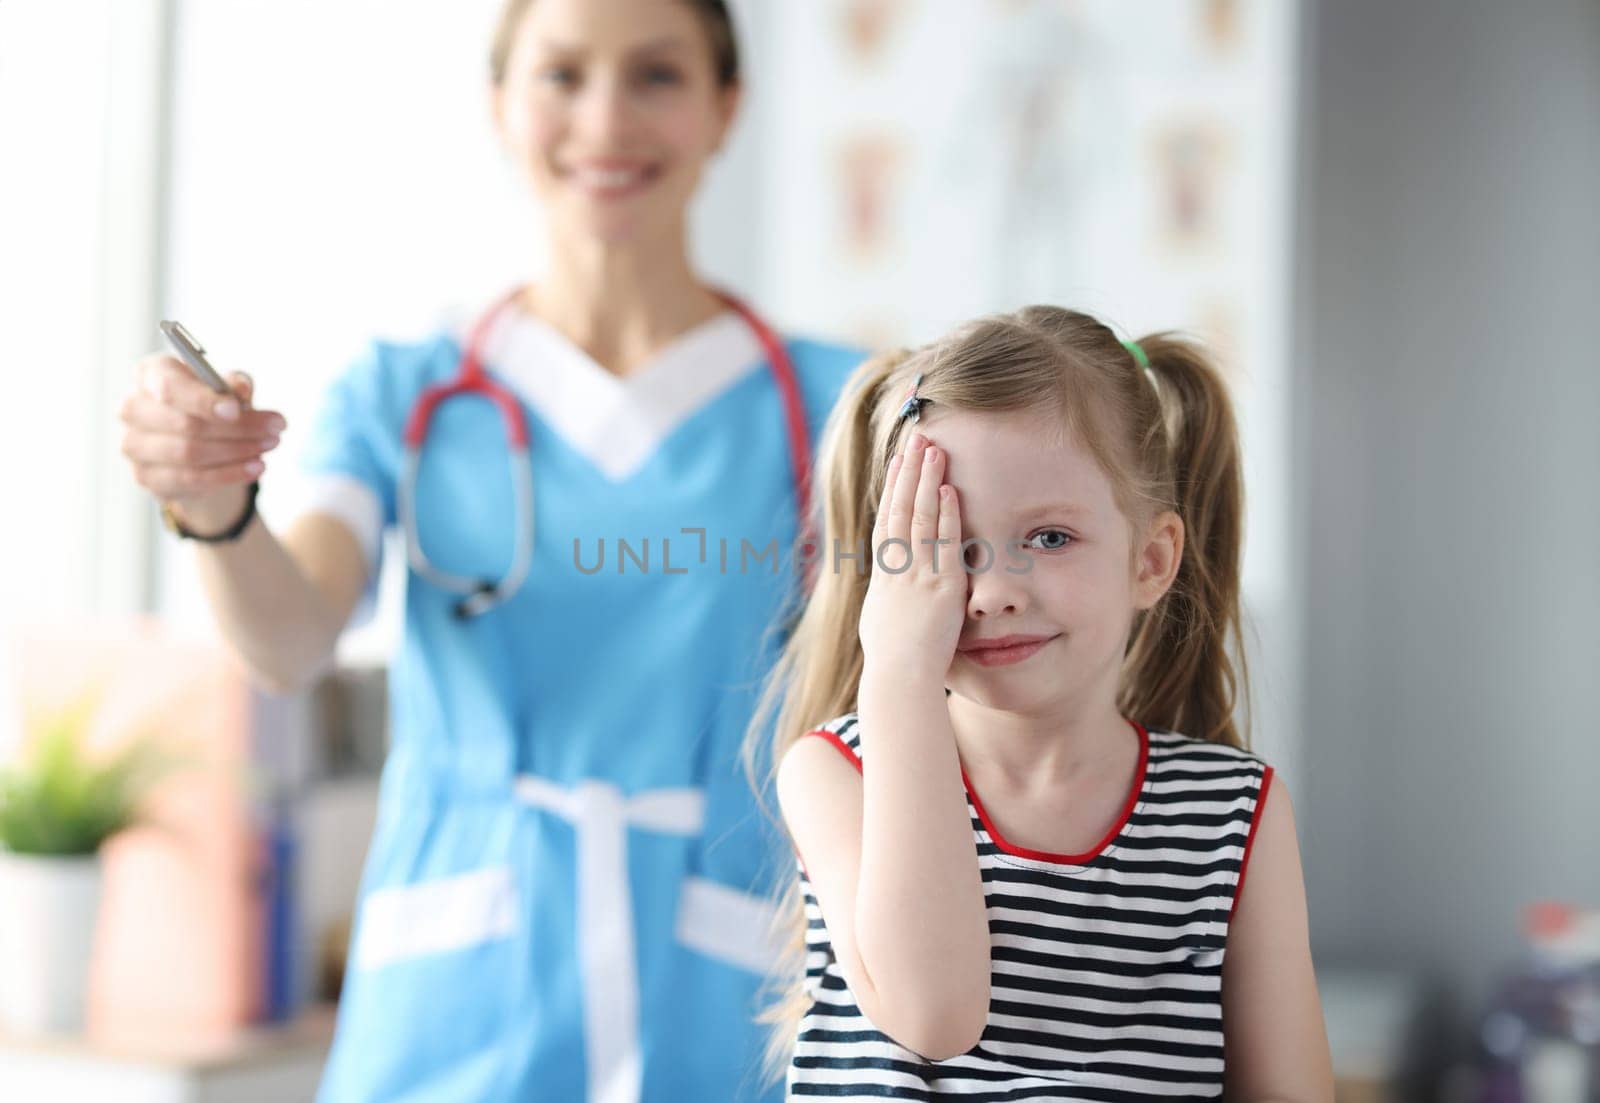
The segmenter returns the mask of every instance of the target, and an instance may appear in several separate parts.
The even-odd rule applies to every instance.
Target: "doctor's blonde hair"
[[[819,448],[813,521],[821,550],[814,588],[804,599],[762,693],[745,742],[746,766],[767,808],[775,771],[789,747],[806,732],[855,709],[863,662],[857,629],[874,559],[838,568],[828,550],[869,547],[888,464],[910,429],[898,412],[919,372],[923,377],[917,392],[937,409],[989,412],[1042,411],[1058,414],[1063,430],[1088,451],[1110,480],[1118,506],[1137,532],[1163,510],[1177,512],[1186,529],[1179,573],[1168,593],[1132,621],[1116,701],[1121,712],[1147,726],[1239,747],[1247,743],[1249,692],[1241,635],[1240,590],[1243,484],[1234,414],[1223,378],[1197,345],[1173,334],[1153,334],[1137,342],[1148,360],[1149,374],[1109,328],[1089,315],[1052,306],[1031,306],[1015,313],[983,317],[920,349],[890,351],[857,368],[823,430]],[[805,984],[805,918],[798,880],[790,874],[779,911],[786,953],[777,999],[760,1017],[772,1026],[768,1073],[781,1078],[801,1019],[811,1002]]]

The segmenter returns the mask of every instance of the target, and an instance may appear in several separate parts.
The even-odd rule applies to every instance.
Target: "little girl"
[[[1234,720],[1237,688],[1248,687],[1238,642],[1242,484],[1233,414],[1222,380],[1193,345],[1160,334],[1130,345],[1083,313],[1039,306],[970,323],[929,347],[872,360],[858,370],[824,435],[820,463],[822,521],[817,581],[768,688],[778,800],[801,862],[793,906],[806,953],[781,1028],[791,1097],[1133,1100],[1160,1097],[1332,1100],[1330,1064],[1309,952],[1304,894],[1291,805],[1273,770],[1245,750]]]

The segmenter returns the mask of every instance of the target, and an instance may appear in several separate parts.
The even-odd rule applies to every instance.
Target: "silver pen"
[[[162,332],[179,356],[198,379],[217,393],[232,395],[233,391],[205,357],[203,346],[177,321],[162,320],[159,325]]]

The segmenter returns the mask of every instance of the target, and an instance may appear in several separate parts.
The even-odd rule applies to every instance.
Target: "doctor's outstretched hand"
[[[858,626],[866,671],[917,687],[941,687],[953,660],[965,617],[968,581],[961,557],[961,525],[956,490],[943,482],[946,463],[944,451],[914,432],[903,451],[891,460],[872,535],[872,574]]]
[[[223,527],[239,514],[245,499],[245,488],[264,471],[264,454],[277,446],[286,421],[278,412],[252,409],[253,383],[244,373],[233,373],[227,378],[235,397],[219,395],[197,379],[179,359],[161,353],[142,358],[136,366],[134,387],[123,402],[118,415],[126,428],[121,450],[131,463],[136,481],[161,500],[179,508],[183,517],[199,527]]]

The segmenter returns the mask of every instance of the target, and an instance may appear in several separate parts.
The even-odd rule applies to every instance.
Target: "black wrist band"
[[[259,488],[259,479],[249,485],[245,506],[239,518],[225,530],[214,534],[205,534],[197,533],[187,528],[177,519],[170,505],[163,505],[162,516],[168,528],[181,538],[207,543],[221,543],[235,541],[242,533],[256,514],[256,500]]]

